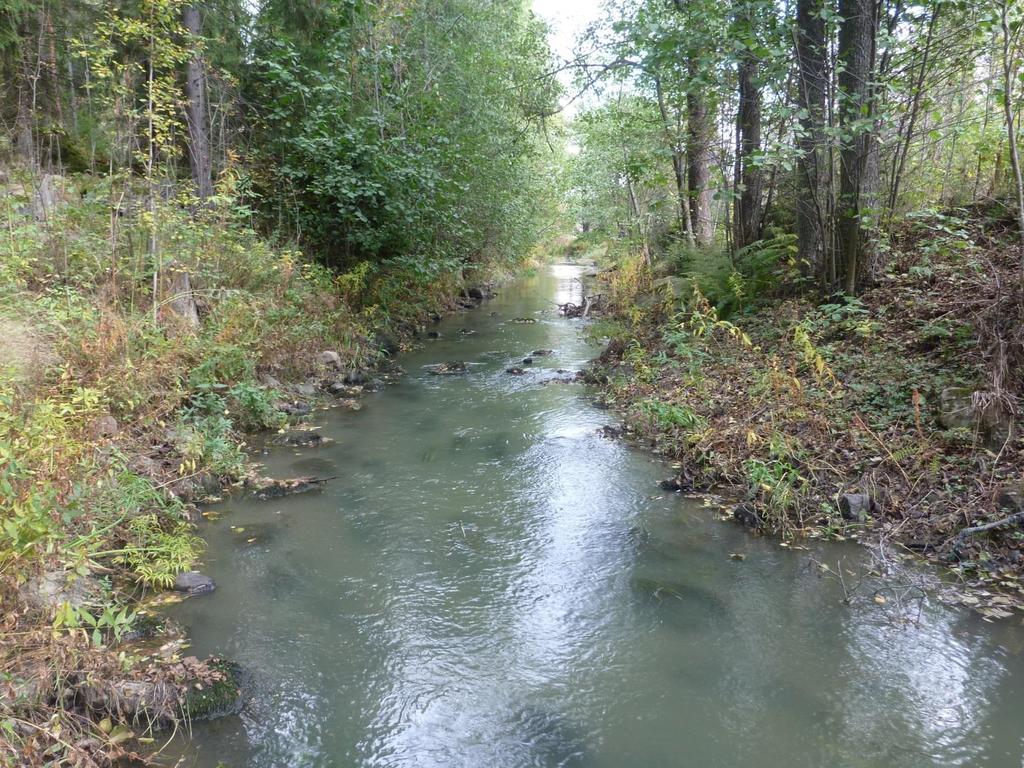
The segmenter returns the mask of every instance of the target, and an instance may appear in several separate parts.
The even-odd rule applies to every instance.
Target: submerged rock
[[[544,357],[549,356],[553,354],[553,350],[549,349],[539,349],[531,352],[530,355],[532,357]]]
[[[215,590],[216,585],[213,579],[197,571],[180,572],[175,578],[173,588],[176,591],[185,593],[191,595],[197,595],[209,593]]]
[[[324,438],[320,433],[312,431],[297,431],[284,434],[276,441],[276,444],[297,447],[317,447],[331,442],[328,438]]]
[[[322,490],[324,484],[332,478],[318,478],[311,476],[301,476],[295,478],[276,480],[265,478],[260,478],[254,482],[254,493],[256,497],[264,500]]]
[[[426,334],[427,337],[431,339],[441,339],[441,333],[437,331],[428,331]]]
[[[511,367],[506,369],[506,373],[511,375],[520,376],[525,374],[527,372],[523,368],[519,367]]]
[[[520,317],[516,317],[511,320],[512,323],[519,324],[534,324],[538,321],[534,318]]]
[[[532,357],[526,357],[520,362],[524,365],[532,365],[534,361]]]
[[[237,713],[244,705],[250,685],[249,677],[238,664],[222,660],[211,660],[207,665],[216,674],[206,685],[189,687],[182,703],[182,711],[189,720],[208,720]]]
[[[450,361],[431,366],[427,369],[434,375],[453,375],[465,373],[468,370],[467,365],[464,361]]]
[[[762,518],[754,505],[750,503],[744,503],[735,507],[733,511],[733,516],[734,520],[742,525],[755,529],[763,527],[764,522]]]

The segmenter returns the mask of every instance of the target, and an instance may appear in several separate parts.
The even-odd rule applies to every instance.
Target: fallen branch
[[[996,521],[976,526],[969,527],[961,530],[956,539],[952,548],[954,555],[958,558],[962,548],[966,542],[966,539],[977,534],[999,529],[1005,528],[1024,523],[1024,512],[1018,512]]]

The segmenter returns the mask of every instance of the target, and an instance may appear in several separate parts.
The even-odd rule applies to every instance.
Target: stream
[[[209,546],[204,568],[219,588],[176,606],[175,616],[190,629],[194,655],[220,654],[254,672],[255,694],[240,715],[194,725],[182,765],[208,767],[511,768],[569,766],[604,768],[983,766],[1024,766],[1024,630],[1017,621],[992,624],[931,599],[915,601],[909,623],[869,597],[846,603],[842,585],[816,565],[824,561],[853,575],[867,566],[863,548],[824,543],[792,550],[726,522],[698,500],[660,491],[657,481],[673,473],[663,461],[598,433],[615,416],[592,405],[593,394],[579,384],[543,383],[560,369],[577,370],[599,351],[583,337],[581,321],[559,318],[555,304],[580,298],[579,266],[555,265],[504,287],[499,298],[435,326],[442,336],[397,360],[408,374],[382,391],[364,396],[360,412],[335,409],[315,415],[332,443],[316,449],[274,448],[263,458],[269,477],[336,476],[321,492],[265,501],[239,495],[214,507],[220,516],[201,527]],[[456,359],[470,364],[463,375],[433,376],[426,366]],[[536,349],[552,349],[517,377],[505,371]]]

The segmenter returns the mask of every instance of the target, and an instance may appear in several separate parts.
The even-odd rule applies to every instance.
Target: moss
[[[219,680],[203,686],[201,690],[193,684],[183,698],[182,709],[186,717],[191,720],[208,720],[236,713],[241,707],[244,701],[245,681],[246,677],[241,667],[236,663],[224,660],[214,660],[209,663],[210,668],[221,674]]]

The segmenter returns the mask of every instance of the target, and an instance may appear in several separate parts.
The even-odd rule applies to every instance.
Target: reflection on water
[[[937,605],[928,605],[918,626],[893,627],[873,605],[844,605],[840,589],[808,567],[807,553],[791,552],[715,519],[692,501],[659,492],[656,481],[669,472],[658,461],[596,434],[609,415],[592,407],[579,386],[540,383],[558,368],[576,369],[595,354],[578,333],[579,324],[557,317],[556,304],[580,300],[579,268],[558,264],[552,271],[509,287],[483,309],[442,323],[442,338],[401,359],[409,376],[386,391],[367,396],[363,411],[328,414],[322,432],[337,442],[314,450],[271,449],[267,471],[275,476],[338,475],[322,493],[260,502],[241,498],[223,504],[224,517],[208,523],[208,570],[220,584],[216,593],[187,601],[178,611],[192,631],[196,653],[224,653],[257,672],[257,695],[241,716],[195,727],[187,765],[488,768],[670,766],[994,766],[1021,767],[1024,751],[1019,715],[1024,699],[1024,644],[1020,627],[994,627]],[[472,364],[464,376],[432,376],[424,366],[454,359]],[[514,377],[504,370],[540,347],[555,350]],[[856,563],[857,550],[835,547],[827,555]]]

